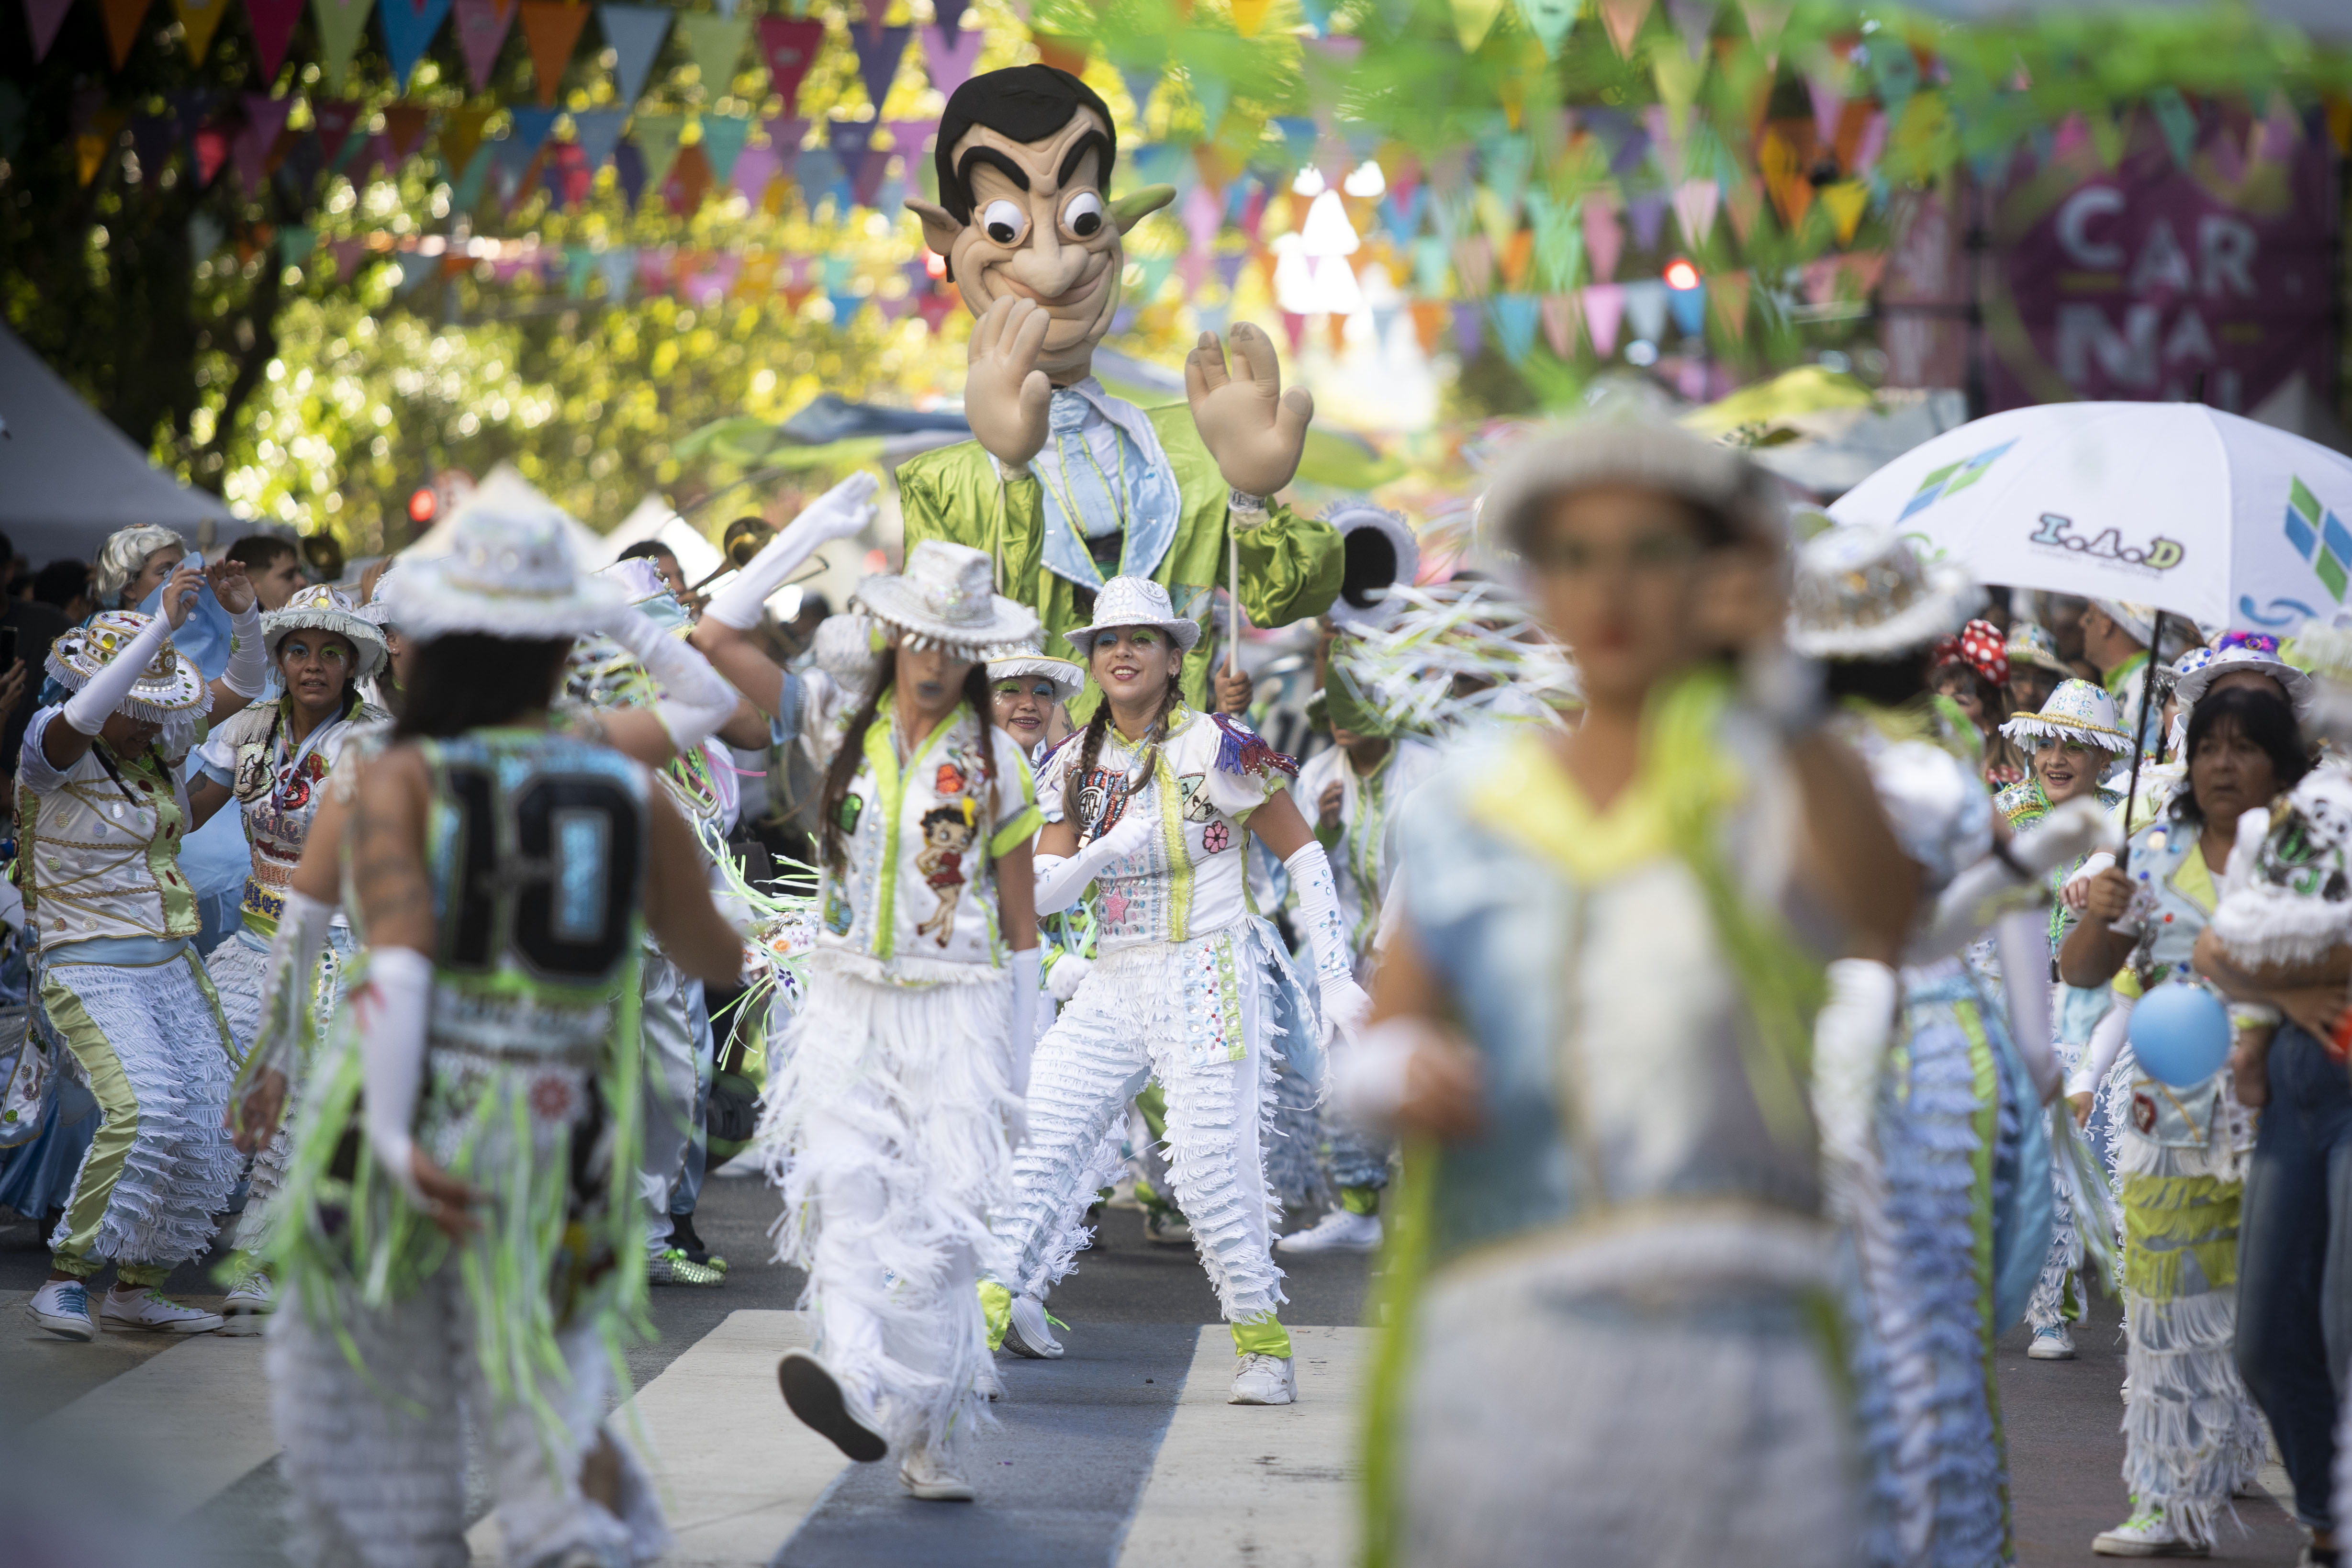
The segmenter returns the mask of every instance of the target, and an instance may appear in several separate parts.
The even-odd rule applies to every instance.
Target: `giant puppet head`
[[[922,220],[927,244],[947,260],[949,276],[976,317],[1008,295],[1035,300],[1050,319],[1034,363],[1057,385],[1068,385],[1088,375],[1093,350],[1108,330],[1118,301],[1125,231],[1174,197],[1169,185],[1145,187],[1112,203],[1106,193],[1116,157],[1116,131],[1106,103],[1077,78],[1050,66],[1027,65],[975,75],[950,97],[938,132],[936,158],[940,205],[911,198],[906,204]]]

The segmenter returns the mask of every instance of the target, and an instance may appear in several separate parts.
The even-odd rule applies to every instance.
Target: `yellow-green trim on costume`
[[[1269,1311],[1256,1318],[1231,1322],[1229,1328],[1237,1356],[1256,1353],[1286,1359],[1292,1357],[1293,1350],[1290,1336],[1273,1312]]]
[[[137,1135],[140,1113],[137,1097],[115,1049],[75,993],[52,973],[44,977],[40,998],[49,1018],[79,1065],[101,1111],[101,1122],[83,1160],[63,1220],[67,1239],[52,1247],[52,1265],[59,1271],[84,1278],[103,1267],[105,1260],[88,1256]]]
[[[2174,1176],[2127,1173],[2121,1179],[2126,1243],[2124,1288],[2146,1300],[2169,1301],[2191,1295],[2234,1289],[2237,1279],[2237,1241],[2242,1183],[2212,1175]],[[2187,1264],[2192,1260],[2202,1277],[2201,1288],[2187,1289]]]
[[[1033,802],[1017,816],[995,833],[989,841],[989,851],[992,860],[1000,858],[1012,848],[1024,843],[1037,833],[1044,824],[1043,813]]]

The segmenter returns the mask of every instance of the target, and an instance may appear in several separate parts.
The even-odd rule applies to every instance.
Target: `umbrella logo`
[[[1907,503],[1896,521],[1898,524],[1938,501],[1969,487],[1981,479],[1991,464],[2017,443],[2011,440],[1959,461],[1934,470],[1923,478],[1918,490]]]
[[[2352,577],[2352,531],[2330,510],[2326,509],[2304,481],[2293,477],[2283,526],[2288,542],[2309,564],[2337,604],[2342,604]]]
[[[2099,559],[2144,568],[2159,574],[2178,565],[2185,556],[2185,546],[2158,534],[2144,548],[2123,544],[2119,531],[2110,526],[2090,540],[2071,531],[2074,520],[2062,514],[2048,511],[2041,515],[2037,531],[2030,537],[2029,543],[2057,548]]]

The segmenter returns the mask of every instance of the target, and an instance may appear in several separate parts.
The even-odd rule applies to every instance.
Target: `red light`
[[[1678,258],[1668,264],[1664,270],[1664,280],[1672,289],[1687,290],[1698,288],[1701,275],[1689,260]]]
[[[416,489],[408,500],[407,512],[413,523],[422,526],[433,521],[438,510],[438,497],[432,487],[426,486]]]
[[[929,277],[936,280],[944,277],[946,273],[946,258],[936,252],[927,252],[924,260],[925,268]]]

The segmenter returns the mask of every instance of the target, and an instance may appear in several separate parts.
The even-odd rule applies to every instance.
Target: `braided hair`
[[[1149,779],[1156,770],[1159,748],[1166,737],[1166,725],[1181,702],[1181,658],[1174,662],[1159,707],[1144,738],[1147,750],[1141,761],[1140,776]],[[1094,771],[1109,728],[1110,702],[1105,693],[1087,723],[1075,764],[1073,776],[1081,804],[1086,783]],[[1102,823],[1109,815],[1109,795],[1108,790],[1093,821],[1079,821],[1081,840],[1098,836]]]
[[[842,806],[863,763],[865,736],[878,716],[881,699],[897,679],[897,648],[886,658],[877,658],[857,709],[854,710],[825,772],[820,803],[821,858],[827,868],[838,874],[845,868]],[[969,666],[960,692],[962,702],[971,708],[981,728],[981,768],[989,823],[995,821],[995,785],[994,730],[991,717],[991,695],[985,660],[975,660]]]

